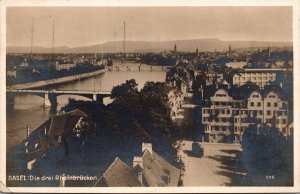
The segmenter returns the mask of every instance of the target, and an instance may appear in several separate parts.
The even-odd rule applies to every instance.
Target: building
[[[229,95],[228,91],[224,89],[218,89],[210,99],[211,105],[202,108],[202,122],[206,140],[210,142],[238,142],[242,141],[242,135],[245,129],[251,124],[257,124],[262,123],[272,127],[277,127],[281,133],[288,127],[288,102],[282,99],[275,91],[252,91],[246,99],[235,99]]]
[[[16,78],[16,74],[17,74],[15,70],[8,70],[7,72],[7,76]]]
[[[126,187],[130,186],[137,187],[141,186],[150,187],[167,186],[171,187],[178,186],[180,178],[180,169],[173,166],[152,150],[152,143],[142,143],[142,156],[134,156],[132,168],[127,165],[117,157],[114,161],[108,168],[95,185],[97,187]]]
[[[76,67],[76,64],[74,63],[62,63],[56,62],[55,66],[56,70],[69,70],[71,68]]]
[[[58,146],[63,144],[63,137],[65,133],[73,129],[76,125],[80,121],[82,117],[87,117],[87,114],[83,112],[78,109],[72,111],[53,116],[49,119],[36,130],[29,135],[29,128],[27,128],[27,138],[25,144],[25,151],[27,158],[27,169],[30,170],[32,169],[35,163],[38,158],[44,156],[49,148]]]
[[[95,187],[138,187],[142,186],[141,184],[136,177],[132,168],[131,168],[120,159],[116,157],[112,164],[109,166],[105,172],[100,178],[95,185]]]
[[[212,85],[214,83],[218,82],[222,82],[224,78],[223,74],[216,71],[212,68],[208,68],[208,71],[206,73],[206,85]]]
[[[170,115],[171,117],[175,117],[179,115],[180,110],[181,110],[184,99],[183,93],[180,92],[174,89],[172,89],[167,93],[168,103],[169,106],[171,111],[170,110]]]
[[[246,66],[248,64],[244,61],[240,61],[242,62],[229,62],[225,64],[226,67],[236,69],[242,68]]]
[[[249,81],[254,83],[263,89],[267,84],[268,86],[271,81],[275,81],[277,76],[277,73],[282,72],[282,69],[245,69],[245,70],[234,75],[232,80],[233,84],[233,85],[237,85],[240,86],[244,85]]]

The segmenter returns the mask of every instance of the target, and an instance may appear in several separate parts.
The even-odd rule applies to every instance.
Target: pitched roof
[[[177,186],[180,176],[180,170],[170,164],[161,157],[156,153],[152,150],[152,155],[149,150],[145,149],[143,156],[143,178],[144,176],[143,182],[145,186]]]
[[[56,144],[58,140],[58,136],[61,136],[67,131],[74,128],[80,117],[86,117],[87,115],[87,114],[77,109],[60,115],[56,115],[52,117],[50,127],[47,136],[51,139],[52,143]]]
[[[141,184],[135,176],[133,170],[121,160],[117,157],[116,157],[112,164],[108,167],[108,168],[95,185],[97,187],[139,187],[142,185]]]

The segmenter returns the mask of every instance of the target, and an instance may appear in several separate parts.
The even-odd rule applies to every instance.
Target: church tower
[[[174,49],[174,53],[178,52],[177,51],[177,46],[175,42]]]
[[[228,52],[231,53],[231,45],[229,45],[229,47]]]

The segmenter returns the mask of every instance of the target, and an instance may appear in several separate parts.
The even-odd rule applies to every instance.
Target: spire
[[[174,47],[174,52],[177,52],[177,48],[176,41]]]
[[[229,53],[231,53],[231,43],[229,46]]]

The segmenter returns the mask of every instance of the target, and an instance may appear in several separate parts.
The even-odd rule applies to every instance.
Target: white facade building
[[[269,85],[270,80],[271,81],[275,81],[276,79],[277,72],[282,71],[281,69],[245,69],[244,71],[234,75],[233,78],[233,85],[236,85],[241,86],[245,84],[249,81],[254,83],[259,86],[259,87],[264,88],[264,86]]]
[[[211,106],[202,108],[202,120],[204,132],[208,137],[208,141],[213,142],[240,142],[245,129],[251,124],[259,123],[266,124],[271,127],[276,127],[282,132],[288,127],[288,114],[287,101],[281,100],[276,92],[271,91],[264,95],[257,91],[252,92],[246,100],[236,100],[231,97],[226,90],[219,88],[211,98]]]

